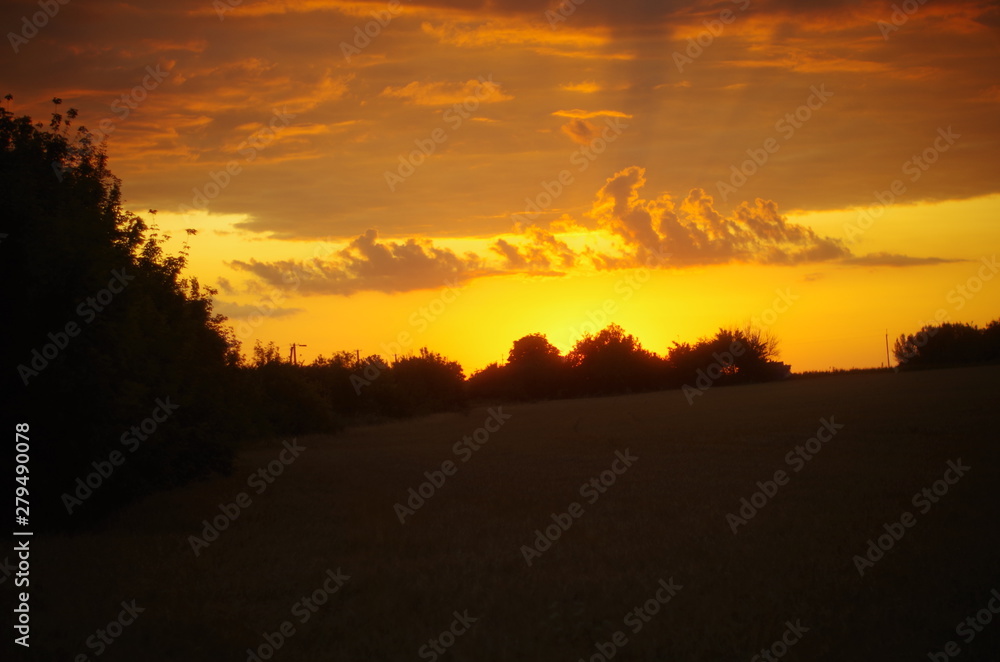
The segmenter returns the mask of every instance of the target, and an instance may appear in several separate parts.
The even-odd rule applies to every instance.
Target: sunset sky
[[[172,250],[191,227],[189,274],[218,289],[217,310],[229,316],[247,350],[256,340],[306,344],[301,359],[347,350],[390,357],[428,346],[473,371],[505,357],[514,339],[539,331],[565,352],[585,333],[617,322],[655,353],[753,318],[780,337],[782,356],[796,371],[884,365],[885,341],[939,318],[981,324],[1000,316],[1000,141],[1000,10],[996,1],[871,2],[752,0],[673,3],[648,0],[483,1],[181,0],[170,2],[51,1],[50,18],[35,3],[7,0],[0,9],[0,94],[13,94],[7,109],[45,121],[57,96],[106,147],[112,172],[122,179],[127,206],[173,235]]]

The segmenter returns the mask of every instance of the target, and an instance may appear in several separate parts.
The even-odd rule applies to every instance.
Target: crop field
[[[709,390],[689,404],[681,391],[481,407],[461,412],[352,428],[338,435],[274,440],[243,449],[234,474],[148,497],[85,534],[33,538],[33,654],[37,660],[286,660],[661,660],[1000,660],[1000,601],[1000,449],[997,431],[1000,367],[898,373],[847,374]]]

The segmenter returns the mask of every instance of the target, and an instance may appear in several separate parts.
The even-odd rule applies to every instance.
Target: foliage
[[[229,379],[239,350],[222,317],[212,313],[211,291],[182,276],[187,250],[176,256],[165,255],[157,228],[123,209],[119,181],[107,170],[105,153],[91,144],[90,135],[82,126],[71,139],[68,131],[76,113],[54,114],[48,128],[0,108],[0,193],[7,221],[0,250],[4,310],[8,311],[10,339],[2,348],[14,382],[7,391],[13,412],[31,426],[34,474],[39,499],[32,503],[41,523],[56,525],[69,519],[60,495],[74,492],[75,480],[94,471],[92,463],[106,460],[112,450],[125,453],[125,461],[73,515],[78,523],[154,489],[180,484],[213,471],[227,472],[231,466],[232,396]],[[160,398],[178,406],[132,453],[120,441],[127,432],[151,417]]]
[[[899,369],[913,369],[986,363],[1000,360],[1000,319],[996,319],[980,330],[977,326],[961,323],[945,323],[938,325],[925,325],[915,334],[903,334],[894,343],[894,354],[898,362]]]

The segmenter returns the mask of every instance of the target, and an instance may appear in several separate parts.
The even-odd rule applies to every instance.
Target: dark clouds
[[[232,261],[231,268],[251,275],[264,285],[309,294],[350,295],[361,291],[398,292],[453,286],[477,277],[519,274],[539,276],[563,276],[572,268],[621,269],[640,267],[671,268],[738,263],[772,265],[823,263],[886,267],[902,267],[950,262],[940,258],[920,258],[884,253],[856,257],[840,240],[821,236],[808,227],[787,222],[773,201],[759,200],[742,203],[728,216],[715,210],[712,198],[699,188],[691,191],[679,204],[666,195],[651,200],[640,197],[646,181],[643,168],[629,167],[610,178],[597,194],[588,217],[598,225],[589,242],[574,248],[552,231],[536,226],[525,227],[518,236],[496,238],[489,242],[485,258],[471,251],[461,255],[427,240],[383,241],[373,229],[354,239],[346,248],[308,261]],[[617,248],[608,248],[609,243],[617,243]]]
[[[349,295],[359,291],[372,290],[390,293],[433,288],[465,281],[472,277],[487,274],[475,255],[460,256],[450,250],[436,247],[428,240],[409,239],[403,242],[380,241],[375,230],[368,230],[343,249],[326,258],[318,257],[308,261],[285,260],[267,263],[255,260],[230,262],[230,266],[236,270],[250,273],[269,285],[296,291],[302,294],[332,294]]]
[[[126,197],[139,209],[181,210],[232,160],[242,169],[206,207],[210,212],[247,215],[242,228],[266,236],[293,239],[348,239],[373,226],[389,236],[490,236],[507,232],[518,204],[565,168],[571,149],[593,141],[597,115],[558,114],[565,108],[610,109],[629,116],[629,128],[559,200],[560,211],[582,213],[607,176],[637,162],[658,176],[657,188],[679,195],[696,188],[708,190],[772,134],[775,122],[802,103],[813,84],[828,84],[836,96],[739,191],[743,199],[776,199],[787,210],[837,209],[872,204],[873,195],[903,176],[900,164],[925,148],[941,126],[954,125],[962,141],[916,182],[907,181],[906,202],[964,198],[996,192],[997,86],[996,2],[928,2],[885,40],[876,23],[891,18],[893,2],[759,0],[688,2],[586,0],[554,28],[544,15],[560,3],[523,0],[412,0],[349,62],[341,50],[386,2],[245,1],[220,17],[207,0],[121,2],[68,2],[17,54],[5,43],[0,58],[6,90],[16,96],[12,109],[45,119],[54,95],[82,111],[78,122],[94,129],[103,118],[115,121],[108,145],[112,169],[123,179]],[[444,124],[440,107],[419,103],[493,73],[508,101],[483,106],[447,139],[394,194],[386,190],[384,173]],[[671,57],[724,9],[738,10],[735,19],[680,73]],[[740,251],[740,238],[706,243],[697,235],[714,227],[706,215],[693,228],[674,227],[666,216],[652,230],[721,255]],[[147,66],[161,66],[171,74],[125,117],[116,116],[111,105],[141,83]],[[297,117],[249,161],[240,148],[283,106]],[[0,5],[0,33],[19,29],[23,17],[38,11],[38,2],[15,0]],[[656,241],[634,216],[625,228],[638,242]],[[805,239],[788,235],[773,259],[802,259],[789,246]],[[769,231],[753,219],[770,217],[765,211],[744,212],[746,226]],[[718,211],[728,217],[736,210],[717,199]]]

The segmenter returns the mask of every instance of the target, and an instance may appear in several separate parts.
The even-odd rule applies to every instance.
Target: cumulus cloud
[[[644,168],[631,166],[610,177],[596,194],[591,210],[584,215],[592,221],[589,229],[566,216],[549,226],[517,225],[515,235],[506,235],[483,241],[484,257],[471,251],[460,255],[427,239],[381,240],[373,229],[353,239],[345,248],[314,260],[234,261],[227,264],[234,269],[256,276],[250,290],[263,291],[265,285],[306,294],[350,295],[362,291],[393,293],[436,288],[481,277],[522,273],[538,276],[560,276],[575,268],[626,269],[638,267],[675,268],[736,263],[775,265],[834,263],[852,266],[900,267],[937,264],[955,261],[936,257],[916,257],[882,252],[857,257],[841,240],[820,235],[809,227],[789,222],[773,201],[760,199],[742,203],[726,215],[715,209],[713,198],[698,187],[678,201],[665,194],[651,200],[640,196],[646,181]],[[230,294],[234,289],[228,280],[220,279],[220,285]],[[818,278],[821,274],[812,273],[806,279]],[[566,241],[572,235],[574,247]]]
[[[531,226],[524,231],[524,241],[515,245],[502,238],[498,238],[489,248],[503,259],[503,267],[504,271],[529,272],[538,275],[563,275],[566,270],[576,265],[578,256],[565,242],[560,240],[551,232],[536,226]]]
[[[578,256],[566,243],[547,230],[532,225],[511,241],[501,237],[495,238],[488,246],[490,252],[498,257],[491,262],[471,252],[460,255],[429,240],[382,241],[375,230],[369,230],[332,255],[306,260],[282,260],[270,262],[233,260],[227,264],[235,270],[251,274],[257,279],[251,282],[250,291],[263,292],[268,288],[276,288],[304,295],[334,294],[347,296],[362,291],[393,293],[435,288],[465,282],[474,278],[504,274],[525,273],[536,275],[560,276],[577,264]],[[234,304],[222,304],[228,307],[223,313],[230,315],[240,314]],[[236,290],[227,279],[221,279],[231,293]]]
[[[644,263],[652,256],[669,253],[671,266],[719,264],[733,262],[769,264],[792,264],[841,259],[852,256],[850,250],[839,240],[819,235],[807,227],[790,223],[778,211],[776,202],[757,199],[753,204],[742,202],[729,216],[724,216],[714,208],[712,197],[700,189],[693,189],[679,205],[666,195],[653,200],[641,199],[640,191],[646,182],[644,168],[632,166],[612,176],[599,191],[590,215],[601,227],[620,239],[626,250],[625,257],[603,256],[597,263],[606,267],[623,266],[630,261]]]
[[[408,239],[402,242],[380,241],[375,230],[369,230],[354,240],[345,248],[326,258],[315,258],[309,261],[287,260],[272,262],[248,261],[232,261],[228,265],[237,270],[251,273],[269,285],[306,294],[330,294],[349,295],[361,291],[371,290],[392,293],[441,287],[448,283],[463,282],[475,276],[489,275],[475,254],[460,256],[453,251],[435,246],[428,240]]]

